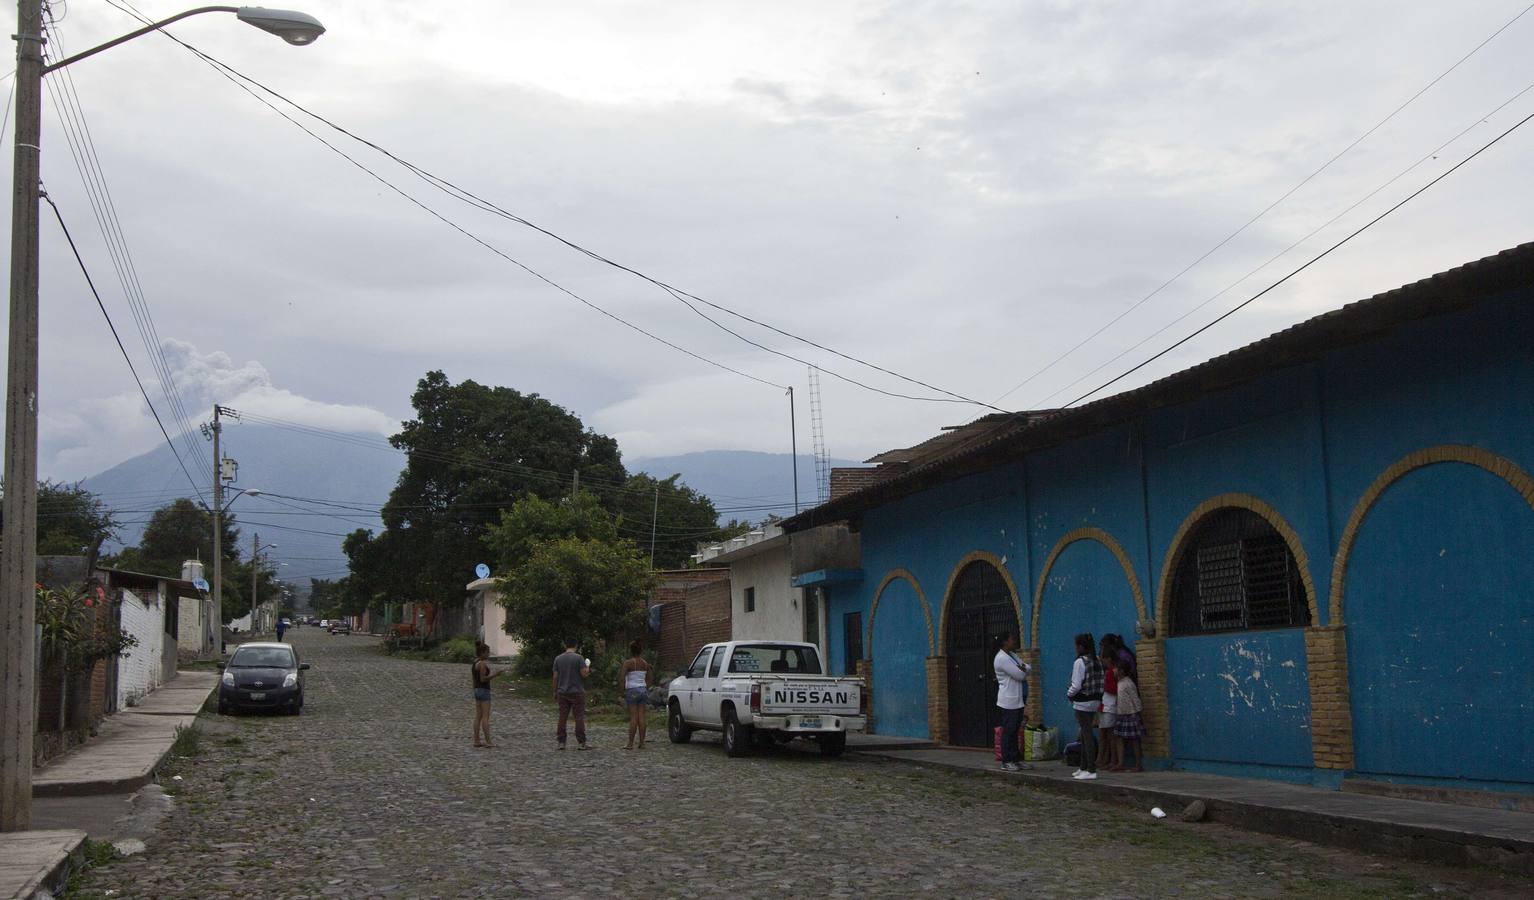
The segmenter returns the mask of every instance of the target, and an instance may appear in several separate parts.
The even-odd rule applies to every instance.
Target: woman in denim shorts
[[[647,720],[648,690],[650,683],[650,666],[642,655],[642,643],[636,640],[630,644],[630,658],[623,663],[619,675],[619,682],[623,690],[629,716],[627,751],[635,749],[635,736],[638,735],[638,749],[644,749]]]
[[[504,669],[493,669],[488,663],[489,647],[482,642],[476,642],[476,658],[473,664],[471,673],[475,706],[473,747],[492,747],[489,724],[492,694],[490,688],[491,680],[505,671]]]

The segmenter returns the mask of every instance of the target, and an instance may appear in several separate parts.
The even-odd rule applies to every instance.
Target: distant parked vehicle
[[[331,622],[327,619],[321,619],[319,623],[319,627],[329,629]]]
[[[350,624],[344,620],[337,620],[332,622],[329,630],[331,634],[341,634],[350,635],[352,631]]]
[[[237,709],[258,709],[282,711],[292,715],[300,715],[304,700],[303,672],[309,669],[309,664],[300,662],[296,650],[286,643],[242,643],[227,662],[218,664],[222,671],[218,696],[218,712],[223,715]]]

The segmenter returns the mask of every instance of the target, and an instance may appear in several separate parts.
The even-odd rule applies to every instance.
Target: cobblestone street
[[[674,747],[657,724],[646,751],[626,753],[618,727],[595,726],[591,752],[554,750],[553,715],[544,704],[518,699],[497,681],[493,724],[500,747],[472,749],[468,668],[384,657],[367,636],[334,637],[306,627],[290,635],[308,663],[307,704],[302,717],[244,717],[202,738],[203,751],[168,785],[178,804],[147,852],[92,869],[83,880],[83,895],[123,897],[514,896],[910,896],[1291,896],[1526,895],[1530,882],[1476,871],[1428,867],[1253,835],[1217,826],[1154,821],[1142,811],[1073,801],[1000,782],[850,757],[833,762],[793,751],[730,761],[711,734]]]

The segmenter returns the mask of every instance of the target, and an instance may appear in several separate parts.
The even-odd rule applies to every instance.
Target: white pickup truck
[[[689,668],[670,683],[668,697],[668,736],[675,744],[689,741],[695,728],[722,732],[725,751],[732,757],[747,756],[755,743],[786,742],[795,738],[814,739],[824,756],[838,756],[845,750],[847,731],[862,731],[866,726],[863,685],[860,678],[825,676],[818,650],[814,644],[777,641],[731,641],[704,646]]]

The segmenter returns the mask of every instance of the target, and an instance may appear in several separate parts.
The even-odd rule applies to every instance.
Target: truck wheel
[[[822,756],[830,758],[840,757],[845,752],[846,746],[846,736],[845,732],[823,735],[818,738],[820,752]]]
[[[726,710],[723,715],[723,743],[727,756],[737,758],[749,756],[751,752],[752,737],[750,728],[740,724],[733,710]]]
[[[679,703],[672,702],[669,707],[668,720],[668,738],[672,743],[681,744],[689,742],[693,731],[685,722],[682,716]]]

